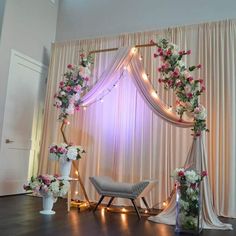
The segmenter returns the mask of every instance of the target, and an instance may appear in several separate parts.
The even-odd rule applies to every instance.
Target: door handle
[[[8,139],[6,139],[5,142],[5,143],[9,144],[7,143],[13,143],[15,141]]]

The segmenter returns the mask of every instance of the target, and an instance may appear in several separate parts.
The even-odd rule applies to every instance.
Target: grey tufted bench
[[[139,218],[141,218],[137,206],[136,208],[135,200],[139,197],[141,197],[144,203],[148,210],[150,210],[144,196],[151,190],[158,181],[156,180],[145,180],[135,184],[127,183],[123,183],[114,181],[112,178],[105,176],[92,176],[94,177],[90,177],[90,180],[96,189],[97,191],[101,196],[101,197],[96,206],[94,209],[94,212],[102,201],[103,201],[104,197],[111,197],[109,202],[106,207],[109,207],[116,196],[117,197],[122,198],[126,198],[130,199],[132,203]]]

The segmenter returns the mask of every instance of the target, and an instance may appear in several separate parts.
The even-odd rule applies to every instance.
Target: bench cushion
[[[92,182],[99,194],[106,196],[115,197],[128,198],[132,199],[136,199],[150,183],[151,180],[145,180],[138,183],[133,184],[129,183],[123,183],[114,181],[112,178],[105,176],[92,176],[94,177],[90,177],[90,181]]]

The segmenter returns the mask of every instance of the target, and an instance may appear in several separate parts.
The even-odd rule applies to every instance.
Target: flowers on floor
[[[154,53],[154,58],[160,57],[161,63],[162,63],[158,70],[160,72],[161,76],[158,81],[163,84],[166,90],[173,89],[177,98],[176,105],[176,110],[179,115],[181,120],[184,113],[194,119],[194,124],[193,131],[195,136],[200,136],[202,130],[209,131],[206,127],[206,110],[203,105],[199,104],[199,96],[206,90],[203,79],[200,78],[196,79],[190,73],[195,70],[201,69],[202,65],[200,64],[192,66],[188,68],[182,59],[183,56],[191,54],[191,50],[178,50],[177,46],[171,43],[167,39],[162,39],[157,42],[150,41],[157,46],[157,50],[155,54]]]
[[[36,177],[32,176],[28,184],[27,184],[22,187],[27,191],[29,190],[33,191],[34,194],[40,196],[46,196],[61,197],[65,195],[68,192],[69,188],[69,182],[65,180],[59,180],[57,176],[49,175],[40,175]]]
[[[177,196],[177,216],[176,225],[184,230],[197,230],[199,225],[201,209],[200,194],[200,183],[207,174],[206,170],[200,174],[193,170],[186,170],[182,168],[178,168],[174,170],[172,177],[176,180]]]
[[[80,54],[80,62],[78,66],[77,65],[73,65],[71,64],[67,65],[67,70],[65,74],[64,75],[64,80],[60,81],[59,85],[59,89],[57,93],[54,95],[55,99],[55,101],[54,106],[55,106],[60,109],[60,114],[58,118],[62,120],[66,118],[70,115],[74,114],[74,112],[80,108],[80,98],[83,93],[87,90],[88,86],[88,82],[90,78],[91,72],[90,68],[93,61],[91,56],[85,57],[85,55],[84,54]]]
[[[66,143],[62,143],[58,145],[56,145],[54,144],[49,147],[49,158],[53,160],[57,160],[62,159],[69,161],[70,160],[77,160],[81,158],[81,154],[85,153],[85,150],[81,147],[83,146],[79,146],[67,145]]]

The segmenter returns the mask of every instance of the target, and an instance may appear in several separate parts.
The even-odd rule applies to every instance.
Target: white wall
[[[56,0],[54,5],[50,0],[7,0],[5,6],[2,28],[0,50],[0,142],[1,144],[2,132],[2,126],[7,84],[10,59],[10,50],[14,49],[46,65],[49,65],[49,57],[51,42],[55,40],[56,26],[57,21],[58,1]]]
[[[166,28],[170,26],[185,25],[193,24],[203,22],[219,20],[229,18],[236,18],[236,0],[60,0],[56,40],[59,41],[63,41],[73,39],[86,38],[109,35],[115,35],[127,32],[147,31],[153,29]]]
[[[5,5],[5,0],[1,0],[0,3],[0,43],[1,41],[1,34],[3,19]]]

